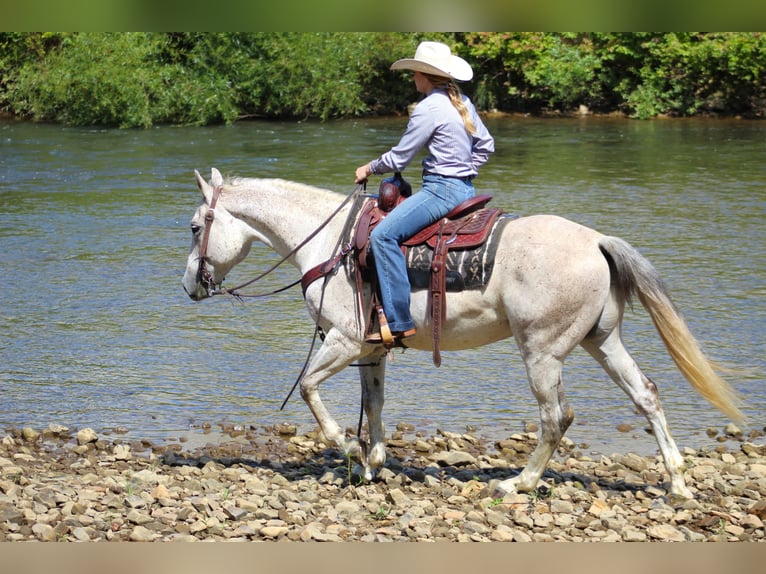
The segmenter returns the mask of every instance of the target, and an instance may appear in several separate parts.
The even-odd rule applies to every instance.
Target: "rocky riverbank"
[[[709,431],[714,447],[683,451],[688,465],[687,481],[696,499],[676,500],[665,491],[666,476],[660,459],[627,453],[608,456],[585,454],[565,439],[544,477],[547,486],[528,494],[511,494],[502,499],[492,498],[488,484],[520,470],[537,439],[534,432],[521,433],[500,441],[490,441],[468,434],[437,433],[429,438],[402,424],[389,437],[387,465],[371,483],[361,483],[347,460],[315,432],[297,435],[293,426],[226,429],[225,440],[186,451],[181,443],[155,445],[150,442],[100,436],[90,429],[70,430],[55,424],[44,430],[10,428],[0,441],[0,541],[194,541],[199,540],[320,541],[766,541],[766,447],[761,436],[743,438],[729,429],[730,436]]]

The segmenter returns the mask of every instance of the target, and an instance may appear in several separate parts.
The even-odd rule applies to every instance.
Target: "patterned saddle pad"
[[[493,223],[485,241],[477,247],[465,248],[450,248],[447,253],[446,290],[450,292],[457,292],[469,289],[478,289],[484,287],[490,279],[494,265],[497,248],[497,239],[505,226],[519,216],[512,214],[501,214]],[[429,288],[431,275],[431,265],[433,250],[427,243],[407,247],[406,256],[409,280],[413,290],[425,289]]]

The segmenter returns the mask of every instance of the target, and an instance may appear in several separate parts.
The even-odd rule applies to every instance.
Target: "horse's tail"
[[[636,295],[649,314],[672,359],[684,376],[695,389],[713,405],[734,421],[743,421],[743,415],[739,407],[741,402],[736,392],[718,373],[721,369],[707,358],[673,303],[657,271],[652,264],[627,242],[619,238],[605,236],[599,241],[599,246],[609,263],[613,287],[621,299],[630,304],[632,296]]]

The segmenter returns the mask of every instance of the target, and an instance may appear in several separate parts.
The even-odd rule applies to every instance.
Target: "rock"
[[[94,443],[98,440],[98,436],[93,429],[85,427],[87,428],[80,429],[77,433],[77,443],[80,445],[84,445]]]
[[[47,430],[53,435],[61,435],[65,434],[69,432],[69,428],[65,426],[56,423],[52,423],[48,425]]]
[[[657,524],[659,525],[654,525],[647,528],[647,533],[650,537],[665,541],[673,541],[682,542],[686,540],[686,538],[683,533],[673,526],[669,524]]]
[[[748,513],[756,516],[761,519],[766,518],[766,499],[761,499],[751,504],[747,509]]]
[[[705,536],[702,534],[694,531],[685,526],[678,526],[679,531],[683,533],[687,541],[692,542],[702,542],[706,540]]]
[[[24,441],[29,442],[33,442],[37,441],[40,436],[39,432],[30,427],[26,427],[22,429],[22,437]]]
[[[22,524],[24,521],[24,517],[22,513],[10,503],[0,503],[0,524],[7,523],[18,525]]]
[[[172,542],[196,542],[200,540],[198,538],[190,534],[177,533],[170,536],[169,540]]]
[[[125,498],[125,505],[130,508],[134,508],[134,509],[146,507],[147,502],[139,495],[130,495]]]
[[[427,453],[432,451],[433,447],[430,443],[422,440],[417,440],[413,446],[413,449],[417,452],[422,452]]]
[[[466,452],[452,450],[454,451],[445,451],[439,452],[431,456],[430,459],[442,466],[456,466],[454,467],[476,464],[476,459],[470,454]]]
[[[305,542],[312,541],[321,541],[324,534],[324,529],[322,524],[318,522],[311,522],[303,527],[300,534],[300,539]]]
[[[171,498],[171,493],[165,485],[160,484],[152,489],[151,493],[152,497],[156,500],[167,499]]]
[[[114,456],[116,460],[129,460],[131,457],[131,449],[129,445],[121,444],[115,446],[113,452]]]
[[[350,501],[341,501],[335,506],[335,510],[339,515],[344,514],[351,515],[355,514],[359,512],[360,506],[356,502]]]
[[[509,527],[503,524],[496,527],[492,532],[490,536],[491,540],[498,542],[510,542],[514,541],[514,531]]]
[[[532,542],[532,537],[525,532],[521,530],[517,529],[512,529],[513,537],[513,542]]]
[[[592,503],[588,509],[588,513],[589,513],[599,518],[604,511],[611,510],[609,505],[606,501],[599,499],[595,499]]]
[[[388,496],[389,500],[396,506],[400,507],[404,507],[409,505],[411,501],[400,489],[396,488],[389,491]]]
[[[92,538],[93,529],[89,528],[81,527],[77,527],[72,530],[71,534],[77,541],[84,542],[90,541]]]
[[[159,537],[159,535],[145,527],[139,525],[132,529],[129,537],[130,541],[139,542],[149,542],[154,540]]]
[[[244,519],[249,513],[249,511],[242,508],[237,507],[233,506],[224,507],[224,511],[228,518],[234,521],[240,521]]]
[[[732,465],[736,463],[736,459],[732,454],[728,453],[721,453],[721,461],[727,464]]]
[[[538,425],[536,422],[530,421],[525,421],[524,424],[524,432],[529,433],[537,433],[539,429]]]
[[[278,433],[283,436],[293,436],[297,434],[297,428],[295,425],[287,423],[278,423],[275,428]]]
[[[134,481],[146,484],[151,484],[158,483],[160,479],[158,473],[149,469],[143,469],[139,471],[132,474],[130,478]]]
[[[552,513],[561,513],[572,514],[574,511],[574,507],[572,503],[565,500],[556,499],[551,500],[550,509]]]
[[[754,458],[766,454],[766,445],[756,445],[750,442],[746,442],[741,446],[742,451],[750,457]]]
[[[42,541],[51,542],[56,541],[56,534],[53,527],[48,524],[42,523],[37,523],[32,526],[32,533],[36,536],[38,540]]]
[[[288,532],[288,528],[284,526],[266,526],[260,530],[259,534],[264,537],[273,539],[278,538],[282,536]]]
[[[631,528],[627,528],[622,531],[622,539],[626,542],[645,542],[647,539],[647,535],[645,532],[641,531]]]
[[[207,530],[208,526],[206,522],[198,519],[193,523],[189,526],[189,533],[196,534]]]
[[[138,509],[133,508],[127,513],[126,518],[129,522],[140,525],[142,525],[152,521],[153,519],[152,517],[137,510]]]
[[[724,531],[736,537],[740,537],[744,532],[744,528],[739,525],[732,524],[728,524],[724,527]]]
[[[627,454],[619,458],[619,462],[628,468],[639,473],[647,469],[647,462],[645,458],[632,453]]]
[[[474,521],[466,521],[463,527],[464,532],[471,534],[475,534],[484,535],[489,533],[490,531],[488,527],[480,522]]]
[[[740,525],[746,528],[753,528],[751,529],[759,528],[763,528],[764,524],[762,520],[757,516],[753,514],[748,514],[740,520]]]

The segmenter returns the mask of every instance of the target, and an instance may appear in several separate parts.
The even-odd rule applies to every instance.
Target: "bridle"
[[[308,243],[352,200],[356,200],[366,188],[366,184],[359,184],[335,210],[332,214],[302,241],[271,267],[256,277],[232,288],[222,288],[220,284],[216,285],[211,272],[207,267],[207,250],[210,234],[210,230],[215,217],[215,207],[222,191],[222,184],[214,188],[209,207],[205,217],[205,227],[200,245],[198,260],[197,281],[204,285],[210,296],[228,294],[238,299],[263,297],[279,293],[299,284],[304,280],[301,278],[288,285],[270,292],[257,294],[240,294],[239,290],[258,281],[273,271]],[[346,228],[341,235],[334,251],[346,254],[350,251],[350,245],[341,245],[342,238],[347,235],[356,210],[352,209],[346,224]]]
[[[212,224],[215,218],[215,207],[222,190],[222,186],[220,185],[215,187],[213,193],[208,210],[205,216],[205,225],[199,251],[197,277],[197,281],[205,286],[206,290],[211,294],[217,293],[213,277],[206,264],[207,256],[207,250]]]

